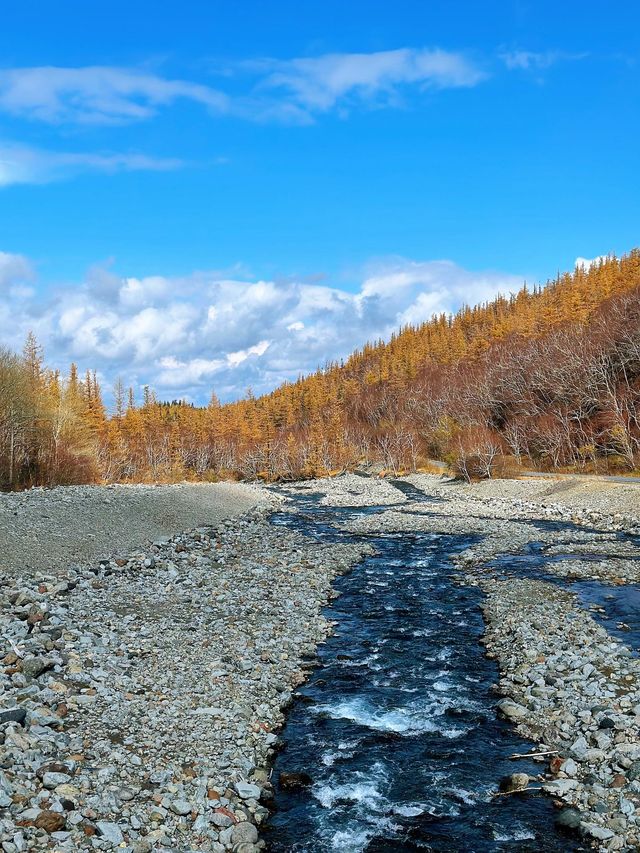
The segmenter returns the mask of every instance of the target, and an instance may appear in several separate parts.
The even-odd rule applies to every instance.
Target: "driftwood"
[[[529,787],[516,789],[512,791],[498,792],[493,793],[491,797],[499,797],[511,795],[515,794],[519,794],[532,791],[541,791],[544,789],[540,786],[538,787]]]
[[[545,756],[550,755],[557,754],[558,750],[548,750],[546,751],[538,752],[534,753],[518,754],[514,754],[508,757],[510,760],[517,759],[532,758]]]

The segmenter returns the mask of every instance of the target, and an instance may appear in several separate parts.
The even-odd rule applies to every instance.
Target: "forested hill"
[[[311,476],[376,461],[391,471],[420,467],[427,459],[442,459],[464,476],[488,476],[523,466],[548,469],[627,471],[640,466],[640,249],[619,259],[611,257],[587,269],[580,267],[532,290],[523,287],[519,293],[399,330],[388,343],[369,344],[341,364],[335,364],[259,398],[250,397],[221,407],[214,396],[206,408],[160,403],[148,392],[141,406],[117,388],[115,415],[106,417],[98,384],[92,373],[79,380],[74,367],[67,379],[44,369],[36,341],[30,339],[21,358],[5,352],[0,359],[0,482],[5,486],[98,479],[129,480],[232,476],[269,478]]]

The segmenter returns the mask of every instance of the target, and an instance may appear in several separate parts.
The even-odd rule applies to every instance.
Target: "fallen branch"
[[[508,757],[511,761],[513,759],[532,758],[539,757],[548,755],[557,754],[558,750],[548,750],[543,752],[520,754],[514,754]]]
[[[500,797],[514,794],[518,794],[533,791],[541,791],[544,789],[540,786],[538,787],[529,787],[516,789],[512,791],[500,792],[496,792],[492,794],[492,797]]]

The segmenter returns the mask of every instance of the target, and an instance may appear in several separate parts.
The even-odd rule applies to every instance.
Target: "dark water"
[[[365,537],[380,553],[364,560],[334,585],[341,594],[326,615],[338,622],[336,632],[319,651],[319,663],[291,709],[283,734],[284,746],[273,769],[277,808],[266,835],[270,851],[331,851],[379,853],[390,851],[570,851],[586,849],[554,828],[555,809],[548,799],[534,795],[492,798],[502,777],[515,771],[539,773],[543,766],[528,760],[509,760],[510,754],[530,751],[531,745],[495,716],[497,666],[486,658],[478,642],[483,632],[479,590],[454,584],[448,555],[474,544],[471,538],[402,534]],[[279,514],[272,520],[324,540],[354,541],[355,536],[338,532],[331,524],[370,510],[323,508],[309,495],[297,501],[301,514]],[[293,792],[280,789],[277,780],[281,771],[309,773],[312,787]]]
[[[539,543],[531,543],[519,555],[506,555],[489,564],[498,573],[504,576],[529,577],[545,581],[569,590],[576,595],[581,606],[588,610],[591,616],[603,625],[610,634],[628,646],[637,654],[640,649],[640,586],[635,584],[613,585],[601,581],[583,580],[572,580],[560,577],[547,569],[550,564],[566,559],[573,558],[585,561],[593,560],[598,561],[605,559],[603,555],[571,554],[571,545],[567,545],[567,553],[551,556],[545,555]]]

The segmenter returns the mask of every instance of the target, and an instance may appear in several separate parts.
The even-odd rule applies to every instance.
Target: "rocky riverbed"
[[[558,814],[559,824],[584,836],[600,850],[640,850],[640,663],[636,655],[637,645],[626,645],[607,631],[582,606],[570,588],[535,577],[523,577],[517,563],[523,553],[532,555],[545,575],[572,580],[605,581],[616,590],[640,580],[637,515],[617,512],[614,490],[608,503],[599,495],[594,509],[561,499],[566,487],[557,493],[560,500],[539,502],[501,494],[504,483],[473,488],[416,475],[405,480],[415,489],[410,502],[351,518],[342,528],[358,534],[426,533],[477,537],[476,544],[451,558],[460,571],[460,583],[479,586],[487,596],[483,609],[487,627],[485,642],[487,653],[498,661],[502,676],[496,689],[506,697],[497,704],[498,713],[536,744],[535,750],[544,753],[545,772],[531,776],[515,772],[513,779],[505,782],[509,795],[526,796],[520,789],[546,792],[566,808]],[[357,504],[380,504],[375,498],[376,485],[351,478],[348,488],[358,493]],[[337,505],[343,505],[347,483],[342,484]],[[329,486],[324,501],[332,502]]]
[[[606,850],[636,850],[640,848],[640,828],[637,821],[640,811],[640,663],[627,646],[615,640],[575,603],[574,596],[548,583],[528,579],[503,581],[486,578],[481,584],[488,595],[484,610],[488,628],[485,644],[489,654],[498,660],[503,676],[498,687],[508,697],[498,703],[498,712],[538,744],[539,751],[549,752],[547,773],[540,779],[515,777],[512,789],[539,787],[568,806],[557,817],[562,825],[582,832]]]
[[[603,607],[588,610],[570,582],[602,582],[603,600],[636,589],[640,572],[639,522],[626,484],[621,512],[611,485],[590,504],[584,483],[576,496],[567,485],[494,483],[473,488],[418,474],[395,483],[351,475],[274,489],[229,487],[230,509],[212,509],[215,499],[208,487],[168,487],[172,492],[119,489],[59,490],[0,496],[0,540],[7,554],[0,589],[3,666],[0,672],[0,845],[5,853],[29,850],[226,851],[249,853],[264,847],[260,829],[268,818],[272,794],[271,768],[286,710],[331,627],[322,608],[333,597],[332,581],[371,551],[368,536],[466,537],[472,544],[448,559],[459,584],[483,590],[487,654],[500,665],[495,711],[532,741],[532,751],[545,752],[538,769],[508,781],[508,797],[550,796],[561,805],[559,822],[599,849],[631,851],[640,848],[640,699],[636,633],[610,630]],[[269,513],[289,497],[318,493],[324,507],[355,508],[339,525],[346,538],[322,543],[270,523]],[[91,519],[90,542],[82,544],[81,522]],[[58,521],[68,537],[48,536]],[[37,542],[46,557],[37,562]]]
[[[0,590],[1,625],[4,648],[1,688],[0,842],[5,853],[49,849],[61,851],[125,849],[137,853],[153,850],[232,850],[247,853],[261,848],[257,828],[268,815],[269,765],[292,690],[305,678],[304,659],[312,656],[330,628],[319,611],[331,594],[331,581],[360,557],[363,547],[339,545],[310,549],[301,536],[273,528],[260,510],[216,526],[197,529],[157,541],[143,550],[53,574],[36,574],[31,582],[8,577]]]
[[[170,485],[149,485],[69,486],[50,489],[39,488],[13,493],[0,493],[0,571],[24,577],[32,572],[66,570],[70,565],[86,563],[103,555],[135,549],[147,542],[206,524],[211,524],[240,514],[265,500],[264,490],[247,484],[225,483],[179,483]]]

